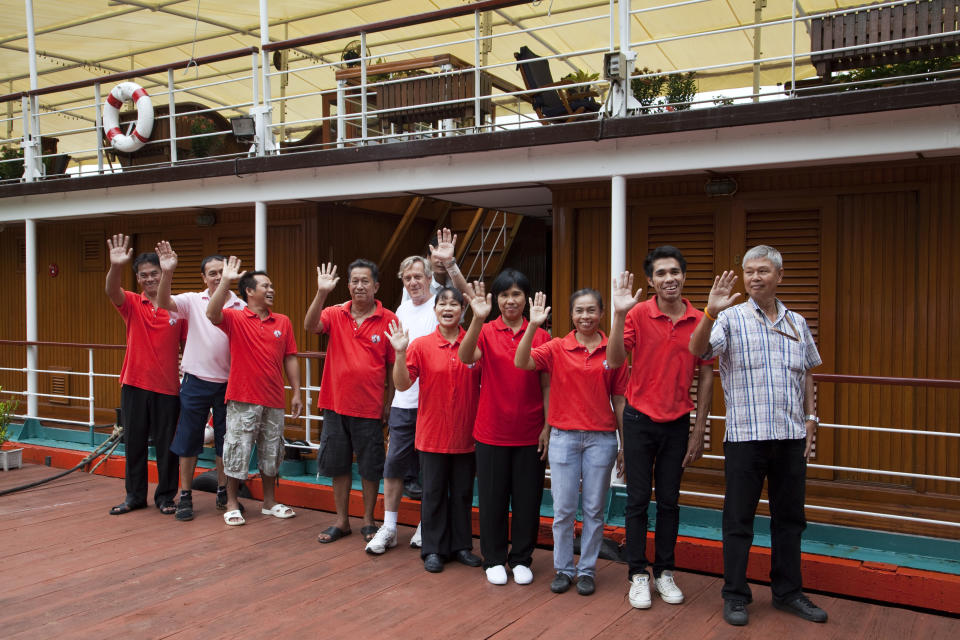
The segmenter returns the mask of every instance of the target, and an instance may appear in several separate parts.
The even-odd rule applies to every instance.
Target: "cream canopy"
[[[33,0],[39,82],[40,88],[260,45],[258,0]],[[755,10],[752,0],[633,0],[630,34],[638,56],[637,67],[665,71],[698,69],[698,91],[721,95],[725,89],[752,85],[753,66],[744,62],[754,58]],[[604,51],[610,46],[609,0],[540,0],[490,12],[493,42],[486,61],[502,79],[523,86],[512,56],[524,44],[540,55],[584,54],[550,60],[555,78],[577,68],[598,73]],[[301,37],[434,10],[471,4],[462,0],[330,0],[326,1],[268,0],[271,41]],[[474,59],[474,17],[469,15],[367,35],[370,56],[390,61],[447,52],[472,63]],[[175,72],[177,84],[194,85],[233,78],[237,81],[196,89],[186,98],[219,108],[251,101],[249,56]],[[0,94],[29,90],[26,20],[23,0],[0,0]],[[342,50],[354,37],[291,50],[289,56],[290,80],[283,92],[293,97],[335,88],[334,67],[306,69],[325,62],[339,62]],[[91,106],[52,116],[49,112],[93,102],[90,88],[41,96],[42,107],[48,114],[40,126],[45,134],[88,126],[95,116]],[[793,0],[766,0],[761,22],[789,21],[761,29],[761,58],[789,57],[794,46],[791,23]],[[288,122],[303,122],[320,116],[319,96],[289,101],[283,117]],[[760,84],[774,85],[792,78],[789,58],[760,64]],[[837,0],[796,0],[798,18],[860,3]],[[809,52],[808,22],[798,22],[794,47],[798,53]],[[0,129],[2,139],[19,135],[20,122],[14,119]],[[816,75],[806,59],[800,59],[795,70],[797,79]],[[166,88],[166,73],[142,79],[144,86]],[[0,106],[0,118],[19,113],[19,101]],[[738,27],[750,28],[688,38],[676,37]],[[272,77],[272,97],[280,96],[280,76]],[[227,118],[246,108],[225,111]],[[538,29],[524,34],[520,29]]]

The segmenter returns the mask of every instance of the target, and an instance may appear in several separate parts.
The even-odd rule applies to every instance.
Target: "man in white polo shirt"
[[[226,421],[225,394],[230,366],[229,340],[225,333],[213,325],[206,316],[207,303],[220,282],[226,257],[219,255],[208,256],[201,262],[201,276],[206,289],[200,292],[189,292],[171,296],[171,283],[177,264],[177,256],[167,241],[161,241],[156,247],[161,266],[161,278],[158,293],[158,305],[166,310],[178,312],[188,323],[188,331],[181,364],[183,374],[180,390],[180,415],[171,451],[180,457],[180,495],[175,518],[186,522],[194,518],[191,488],[198,457],[203,447],[205,427],[212,409],[218,483],[216,505],[218,510],[225,510],[227,501],[226,484],[222,456]],[[223,308],[241,309],[246,305],[231,291]]]

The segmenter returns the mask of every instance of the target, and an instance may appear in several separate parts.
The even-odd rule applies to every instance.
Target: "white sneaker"
[[[645,572],[633,575],[631,579],[631,585],[629,591],[629,601],[634,608],[643,609],[651,608],[651,597],[649,583],[649,575]]]
[[[659,578],[655,578],[655,588],[665,602],[672,604],[681,604],[684,600],[684,596],[682,592],[676,584],[673,577],[673,572],[664,570]]]
[[[420,524],[419,522],[417,528],[410,541],[410,548],[422,548],[421,522]]]
[[[365,548],[367,553],[378,555],[384,553],[389,548],[397,547],[397,529],[392,527],[381,526],[375,535],[367,544]]]
[[[506,585],[508,579],[505,565],[497,565],[487,568],[485,571],[487,579],[491,584],[498,585]]]
[[[521,565],[517,565],[512,568],[514,580],[516,584],[523,585],[530,584],[533,580],[533,573],[527,566]]]

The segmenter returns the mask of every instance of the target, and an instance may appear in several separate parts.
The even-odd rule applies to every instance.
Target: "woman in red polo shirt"
[[[549,395],[549,374],[518,370],[513,363],[517,346],[528,324],[524,314],[527,299],[531,294],[529,280],[520,272],[508,268],[497,276],[491,286],[491,294],[486,294],[482,281],[468,289],[473,317],[459,348],[459,359],[466,364],[481,363],[481,389],[474,431],[478,479],[480,543],[487,579],[494,584],[506,584],[508,563],[517,584],[529,584],[533,578],[530,566],[539,528],[539,515],[549,434],[544,413]],[[533,337],[534,346],[547,342],[550,335],[538,328]],[[501,313],[493,321],[483,324],[491,311],[494,298]],[[508,552],[508,527],[512,546]],[[512,509],[512,524],[507,523]]]
[[[626,368],[610,369],[606,357],[607,338],[599,328],[603,313],[602,295],[594,289],[581,289],[573,294],[569,304],[574,331],[531,350],[536,329],[546,321],[551,308],[545,306],[546,296],[540,291],[530,303],[530,323],[516,351],[515,364],[519,369],[550,372],[553,399],[549,406],[551,490],[554,512],[553,532],[555,576],[550,589],[556,593],[564,593],[575,580],[578,593],[589,596],[595,589],[595,567],[602,541],[605,503],[614,462],[622,473],[622,451],[618,446],[617,432],[621,434],[627,375]],[[581,493],[583,521],[580,561],[574,566],[573,549],[575,519]]]
[[[436,294],[434,309],[439,325],[434,332],[409,343],[409,336],[398,321],[393,322],[387,335],[396,353],[393,369],[393,380],[398,391],[409,389],[418,378],[420,382],[420,400],[416,424],[415,447],[419,451],[423,486],[421,506],[422,558],[427,572],[442,572],[445,560],[455,560],[470,567],[480,567],[481,559],[472,553],[472,522],[473,480],[476,468],[472,433],[480,389],[479,367],[460,363],[456,353],[466,332],[459,325],[464,309],[464,298],[458,289],[444,287]]]

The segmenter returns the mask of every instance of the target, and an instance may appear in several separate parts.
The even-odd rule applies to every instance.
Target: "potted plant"
[[[9,437],[9,423],[18,406],[18,400],[14,399],[0,401],[0,467],[5,471],[22,467],[22,448],[18,449],[2,449],[2,447]],[[2,387],[0,387],[0,392],[2,392]]]
[[[579,68],[574,72],[570,73],[560,79],[559,83],[575,85],[582,85],[585,83],[592,83],[599,79],[599,73],[589,73]],[[599,96],[593,85],[577,86],[566,90],[568,100],[572,101],[580,99],[585,99]]]

